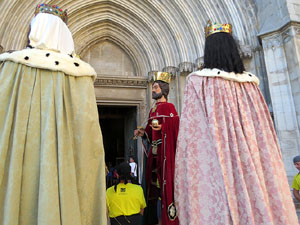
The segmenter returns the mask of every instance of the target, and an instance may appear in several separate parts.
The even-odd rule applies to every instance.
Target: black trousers
[[[127,224],[134,225],[142,225],[142,216],[139,214],[133,214],[135,215],[125,216],[119,216],[114,218],[110,218],[111,225],[129,225]]]

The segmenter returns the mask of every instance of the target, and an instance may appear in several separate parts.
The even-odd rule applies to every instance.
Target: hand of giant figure
[[[156,100],[156,103],[150,111],[147,126],[140,134],[144,134],[144,142],[147,149],[147,155],[146,172],[145,176],[146,180],[146,196],[148,209],[146,209],[146,224],[155,224],[156,220],[155,215],[157,210],[161,216],[158,220],[161,220],[161,224],[168,225],[178,225],[178,221],[176,209],[174,202],[174,174],[175,154],[179,122],[179,117],[173,104],[166,101],[169,91],[170,74],[163,72],[157,72],[154,81],[152,88],[152,98]],[[153,209],[152,214],[148,217],[150,209]],[[161,205],[156,203],[161,200]],[[136,132],[137,136],[140,133]]]
[[[42,4],[37,9],[37,14],[31,23],[31,32],[29,36],[31,48],[0,55],[0,224],[5,225],[12,224],[67,225],[93,225],[106,224],[105,179],[104,152],[93,85],[96,74],[93,68],[88,64],[73,56],[74,51],[73,40],[70,32],[63,20],[67,15],[56,6],[47,6]],[[57,15],[47,13],[51,7],[52,12],[58,11]]]

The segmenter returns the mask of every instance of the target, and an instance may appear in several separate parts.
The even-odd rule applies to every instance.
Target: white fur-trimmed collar
[[[241,74],[237,74],[233,72],[230,72],[230,73],[217,69],[201,69],[203,70],[196,71],[190,74],[188,77],[195,75],[197,76],[212,77],[220,77],[227,80],[230,80],[238,82],[252,82],[258,85],[259,85],[259,80],[254,74],[247,72],[245,72]]]
[[[33,67],[42,69],[46,69],[54,71],[59,71],[63,72],[68,75],[75,76],[91,76],[95,79],[97,75],[94,69],[88,64],[78,58],[74,57],[70,55],[58,53],[50,50],[32,49],[23,49],[25,50],[16,51],[9,53],[4,53],[0,55],[0,61],[11,61]]]

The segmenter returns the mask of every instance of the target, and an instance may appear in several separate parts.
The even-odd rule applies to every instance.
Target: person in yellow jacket
[[[299,171],[294,177],[292,185],[293,191],[293,193],[294,197],[298,200],[296,201],[300,201],[300,193],[299,195],[300,187],[300,155],[297,156],[293,158],[294,165],[298,170]]]
[[[146,206],[143,190],[141,186],[131,183],[131,168],[128,163],[124,162],[117,166],[118,182],[117,184],[107,189],[106,196],[107,204],[111,225],[123,225],[127,224],[134,225],[138,225],[142,224],[142,217],[144,209]]]

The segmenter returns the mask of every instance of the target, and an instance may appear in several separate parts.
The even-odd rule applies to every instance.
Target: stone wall
[[[300,102],[300,63],[299,26],[297,25],[290,24],[276,32],[262,36],[262,41],[268,77],[276,130],[278,135],[280,145],[282,150],[283,158],[286,167],[287,173],[290,179],[297,172],[292,163],[292,159],[294,156],[299,154],[300,146],[299,124]]]
[[[139,76],[136,73],[135,68],[131,59],[125,51],[120,48],[120,47],[109,41],[102,41],[94,45],[89,48],[85,49],[85,50],[82,54],[82,59],[92,65],[95,70],[99,76],[123,76],[127,77],[134,76]]]
[[[171,84],[170,101],[174,103],[180,113],[186,76],[201,66],[205,39],[203,29],[208,19],[218,22],[228,22],[233,24],[233,35],[241,47],[241,54],[248,70],[253,73],[257,74],[260,79],[260,87],[265,97],[270,110],[274,116],[275,125],[279,138],[288,175],[292,176],[295,171],[291,163],[292,156],[300,153],[299,144],[299,110],[300,105],[299,94],[299,40],[300,4],[299,0],[244,0],[240,1],[206,0],[201,1],[197,0],[149,0],[145,1],[127,0],[80,0],[68,1],[62,0],[30,1],[25,4],[19,0],[2,0],[0,4],[0,43],[4,51],[12,49],[18,50],[26,46],[29,24],[34,15],[34,10],[37,4],[44,2],[58,5],[68,10],[69,20],[69,27],[73,35],[77,53],[94,66],[99,75],[96,84],[97,101],[107,104],[135,104],[139,106],[140,115],[137,119],[140,124],[147,116],[147,111],[151,106],[151,84],[149,74],[154,71],[166,71],[175,74]],[[138,99],[136,102],[129,98]]]

